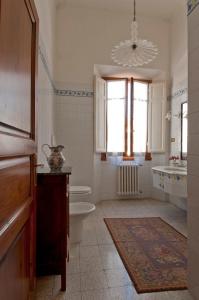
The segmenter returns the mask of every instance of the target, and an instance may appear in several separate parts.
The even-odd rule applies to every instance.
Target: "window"
[[[118,78],[102,78],[95,75],[94,111],[95,129],[94,127],[95,149],[96,153],[116,152],[124,155],[125,159],[132,159],[134,153],[145,153],[145,160],[151,160],[151,153],[164,153],[166,140],[166,119],[165,119],[167,103],[166,86],[166,82],[157,81],[153,83],[148,81],[143,81],[134,79]],[[187,131],[184,128],[184,137]],[[106,158],[106,154],[102,157]]]
[[[148,102],[148,92],[149,82],[130,79],[112,79],[106,78],[107,86],[107,152],[115,152],[124,153],[124,157],[132,157],[134,153],[145,153],[146,150],[147,136]]]

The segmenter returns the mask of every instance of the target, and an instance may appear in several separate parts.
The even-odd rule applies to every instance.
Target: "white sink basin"
[[[184,167],[176,167],[170,166],[168,167],[164,167],[164,170],[169,171],[174,171],[187,172],[187,169]]]

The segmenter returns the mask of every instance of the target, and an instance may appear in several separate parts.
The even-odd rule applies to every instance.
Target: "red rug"
[[[131,278],[138,293],[144,293],[187,289],[187,238],[181,234],[160,218],[106,218],[104,220],[107,226],[115,244],[123,262],[130,277]]]

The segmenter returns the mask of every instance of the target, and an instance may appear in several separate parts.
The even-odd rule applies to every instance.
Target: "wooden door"
[[[33,0],[0,0],[0,300],[18,300],[28,299],[29,290],[34,284],[35,262],[35,200],[34,196],[35,192],[35,175],[36,149],[36,124],[35,120],[36,110],[36,93],[38,34],[38,19]]]

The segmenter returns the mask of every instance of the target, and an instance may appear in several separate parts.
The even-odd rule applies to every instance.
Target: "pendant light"
[[[138,24],[136,20],[136,0],[134,0],[134,16],[133,21],[131,27],[131,38],[130,40],[126,40],[121,42],[112,49],[112,53],[111,55],[114,62],[125,67],[135,67],[142,66],[149,63],[155,59],[158,54],[158,48],[151,41],[145,40],[138,38]]]

